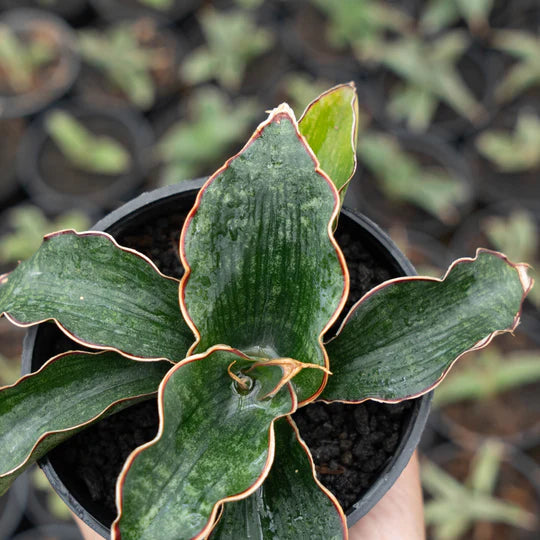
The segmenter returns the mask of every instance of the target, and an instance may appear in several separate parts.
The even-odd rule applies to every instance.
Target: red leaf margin
[[[400,277],[388,280],[376,286],[369,291],[353,305],[334,336],[326,344],[337,338],[355,311],[367,299],[381,290],[395,283],[414,281],[420,281],[443,282],[456,265],[463,263],[475,262],[480,253],[487,253],[499,257],[517,272],[523,291],[519,308],[514,318],[512,325],[506,329],[494,331],[455,358],[434,383],[420,392],[395,400],[369,397],[358,400],[330,400],[321,399],[316,401],[328,404],[337,402],[347,404],[359,404],[369,400],[384,403],[399,403],[406,400],[419,397],[435,389],[443,380],[457,361],[467,354],[485,348],[498,335],[513,333],[519,324],[524,301],[534,284],[534,280],[526,273],[530,265],[526,263],[512,263],[506,255],[500,252],[485,248],[477,248],[475,257],[464,257],[454,260],[442,278],[438,278],[426,276],[410,276]]]
[[[89,341],[81,339],[71,332],[64,326],[56,318],[52,317],[26,323],[18,320],[13,316],[7,312],[1,312],[0,317],[4,316],[8,321],[16,326],[23,328],[27,328],[41,324],[45,322],[54,322],[59,329],[69,338],[78,344],[95,350],[115,352],[127,358],[137,361],[145,362],[152,361],[166,361],[172,364],[175,364],[171,359],[163,357],[142,357],[131,354],[114,347],[97,345]],[[63,229],[43,236],[43,243],[54,237],[70,234],[80,237],[91,236],[98,236],[103,237],[110,241],[114,246],[122,251],[135,255],[144,261],[159,275],[165,279],[173,281],[179,284],[180,280],[162,273],[151,259],[134,249],[125,247],[118,244],[114,237],[107,233],[102,231],[92,231],[78,232],[72,229]],[[0,286],[5,283],[12,271],[4,274],[0,275]]]
[[[111,526],[111,540],[121,540],[121,532],[119,528],[119,523],[122,516],[123,488],[126,477],[136,457],[146,449],[158,442],[163,434],[164,424],[164,396],[165,388],[170,378],[175,372],[186,364],[204,359],[216,351],[223,351],[230,352],[246,360],[253,360],[240,351],[225,345],[216,345],[197,355],[189,356],[172,367],[163,379],[158,390],[158,397],[159,429],[154,439],[136,448],[128,457],[117,480],[116,487],[116,496],[117,516]],[[291,383],[287,383],[292,403],[291,411],[285,415],[276,417],[270,424],[268,433],[269,449],[266,463],[259,477],[253,485],[243,492],[225,498],[216,502],[206,525],[192,540],[204,540],[211,532],[216,525],[223,503],[237,501],[248,497],[261,486],[269,473],[275,456],[275,442],[274,425],[275,421],[282,417],[294,413],[298,407],[297,397]]]
[[[87,421],[77,424],[70,428],[48,431],[44,433],[39,437],[27,456],[20,465],[10,470],[0,474],[0,479],[13,474],[27,466],[29,461],[39,445],[47,438],[53,435],[83,428],[90,425],[121,404],[127,401],[133,401],[150,396],[155,395],[157,391],[119,399],[113,402],[106,407],[99,413],[95,415]],[[59,354],[49,359],[36,371],[22,376],[13,384],[0,387],[0,391],[18,386],[23,381],[41,372],[53,363],[66,356],[77,355],[86,355],[95,356],[103,354],[111,351],[99,351],[95,352],[77,351],[68,351]]]
[[[334,198],[334,208],[327,227],[328,237],[335,250],[343,272],[344,280],[344,285],[341,299],[334,313],[325,326],[318,337],[318,342],[323,354],[325,368],[329,369],[329,358],[323,343],[323,336],[338,318],[344,307],[349,296],[350,282],[349,272],[344,255],[333,234],[333,224],[339,213],[341,205],[339,193],[331,179],[320,167],[319,161],[302,134],[300,133],[294,113],[287,103],[283,103],[270,112],[269,117],[257,127],[255,131],[245,145],[238,153],[231,157],[215,172],[210,176],[198,192],[195,202],[186,219],[182,228],[179,244],[180,259],[184,269],[184,274],[180,282],[179,293],[179,303],[182,314],[187,324],[195,335],[195,341],[188,351],[188,356],[194,351],[200,341],[200,332],[191,318],[185,302],[185,289],[191,273],[191,269],[185,253],[185,239],[187,231],[200,205],[205,192],[212,183],[223,171],[227,169],[232,161],[240,156],[259,138],[266,127],[274,122],[278,123],[283,119],[291,122],[295,130],[296,136],[310,156],[315,166],[315,172],[321,176],[330,187]],[[322,392],[328,379],[328,374],[324,373],[323,379],[320,387],[313,396],[298,404],[302,406],[316,399]]]
[[[357,169],[358,161],[356,149],[358,136],[359,124],[358,95],[356,91],[356,85],[354,81],[349,81],[349,82],[337,85],[327,90],[311,101],[307,106],[301,116],[298,120],[298,124],[300,124],[311,108],[314,106],[326,96],[342,88],[348,87],[353,90],[353,95],[350,104],[355,114],[353,114],[353,123],[351,133],[351,147],[353,151],[353,166],[351,174],[348,179],[338,191],[340,195],[343,191],[347,189]]]

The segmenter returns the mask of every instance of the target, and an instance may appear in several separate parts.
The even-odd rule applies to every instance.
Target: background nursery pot
[[[129,156],[129,162],[123,170],[107,174],[81,167],[68,158],[48,132],[46,125],[50,113],[46,113],[38,118],[24,134],[17,157],[17,171],[19,179],[31,197],[38,201],[41,207],[50,212],[60,212],[68,208],[81,208],[96,212],[103,208],[110,209],[131,198],[143,182],[148,166],[148,156],[153,140],[152,130],[145,120],[136,110],[125,108],[102,108],[78,104],[68,104],[53,110],[68,113],[85,129],[95,137],[106,136],[121,146]]]
[[[133,407],[100,422],[57,448],[39,463],[55,489],[73,511],[95,530],[107,538],[115,507],[107,509],[103,501],[92,500],[92,495],[103,496],[105,479],[94,475],[111,467],[108,455],[102,455],[95,464],[79,463],[78,468],[74,461],[79,458],[77,444],[85,445],[82,454],[94,456],[94,451],[88,447],[88,441],[95,441],[108,431],[111,439],[104,445],[110,447],[112,452],[118,452],[119,468],[132,449],[153,436],[157,427],[152,421],[152,416],[156,417],[154,400]],[[163,273],[177,277],[182,268],[175,252],[182,223],[193,202],[198,189],[204,183],[200,180],[185,182],[143,194],[110,214],[97,223],[94,229],[108,231],[122,244],[136,248],[154,260]],[[374,224],[366,218],[343,209],[337,235],[351,269],[351,295],[366,278],[370,281],[415,274],[414,268],[388,237]],[[392,451],[373,474],[373,479],[346,512],[349,526],[366,514],[392,485],[408,462],[418,442],[428,416],[431,393],[400,406],[393,415],[403,420],[399,436],[394,442]],[[69,348],[71,343],[54,325],[42,324],[29,330],[25,339],[23,355],[23,374],[35,371],[52,355]],[[335,473],[324,462],[325,457],[313,455],[321,475]],[[139,421],[115,426],[114,422],[130,416],[135,410]],[[396,406],[368,402],[371,407],[377,407],[391,417],[390,407]],[[371,259],[372,272],[364,263]],[[154,259],[156,253],[166,254],[158,260]],[[364,408],[366,403],[347,407]],[[109,485],[114,486],[115,477],[109,480]],[[89,477],[85,480],[80,476],[86,472]],[[354,259],[361,264],[354,269]],[[124,438],[132,440],[124,446]],[[316,409],[324,405],[315,403]],[[370,288],[372,283],[363,283]],[[302,422],[298,419],[300,431]],[[352,416],[356,413],[346,411]]]
[[[72,29],[62,19],[44,11],[33,9],[17,9],[5,12],[0,19],[3,34],[1,40],[13,40],[21,50],[17,50],[14,56],[15,65],[10,68],[0,68],[0,118],[20,117],[38,112],[65,94],[78,76],[80,64],[76,46],[76,39]],[[23,79],[15,78],[18,82],[13,88],[13,83],[5,69],[12,70],[23,64],[20,57],[23,53],[27,58],[26,74]],[[38,62],[36,51],[31,52],[30,43],[37,47],[43,56]]]

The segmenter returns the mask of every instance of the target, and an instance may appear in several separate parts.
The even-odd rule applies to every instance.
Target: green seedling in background
[[[530,88],[540,85],[540,37],[521,30],[498,30],[494,32],[492,43],[495,48],[505,52],[516,58],[517,62],[506,74],[496,89],[495,96],[500,103],[509,101]]]
[[[88,172],[107,175],[115,175],[123,173],[129,169],[131,162],[131,156],[124,146],[113,138],[105,135],[95,135],[73,116],[65,111],[57,110],[47,114],[45,125],[47,132],[57,145],[65,157],[75,166]]]
[[[165,11],[171,8],[174,4],[174,0],[139,0],[140,3],[157,10]]]
[[[499,217],[493,216],[486,219],[480,224],[482,230],[487,236],[490,242],[496,249],[504,250],[512,260],[528,260],[532,266],[529,271],[534,280],[540,279],[537,268],[540,268],[540,261],[538,257],[539,241],[538,226],[533,216],[525,210],[516,210],[507,217]],[[540,292],[537,287],[532,289],[529,299],[540,309]]]
[[[465,364],[461,365],[445,379],[435,391],[433,403],[435,407],[439,407],[458,402],[474,400],[478,401],[486,399],[523,385],[540,381],[540,354],[536,351],[519,351],[506,355],[492,347],[478,353]]]
[[[477,148],[486,158],[494,163],[500,171],[510,173],[531,170],[540,167],[540,119],[537,113],[525,110],[520,112],[513,132],[501,130],[487,130],[477,137],[476,142]]]
[[[384,2],[371,0],[360,1],[356,0],[335,0],[331,2],[324,0],[311,0],[329,19],[329,38],[332,44],[341,48],[351,45],[360,61],[370,60],[384,39],[387,32],[404,33],[412,24],[412,18],[402,11]]]
[[[430,40],[425,40],[419,35],[403,37],[394,41],[382,43],[375,52],[374,58],[398,76],[401,80],[392,91],[388,107],[389,114],[396,120],[404,120],[410,129],[416,131],[424,131],[428,128],[440,102],[445,103],[457,113],[475,123],[479,122],[485,115],[484,109],[477,101],[459,75],[456,65],[471,43],[465,32],[456,30]]]
[[[24,93],[31,89],[34,82],[34,75],[35,71],[49,63],[55,56],[55,47],[43,40],[35,40],[27,43],[17,36],[17,35],[8,25],[0,23],[0,67],[3,71],[9,85],[14,92],[19,93]]]
[[[95,68],[103,72],[113,86],[123,92],[132,103],[143,110],[154,104],[155,96],[155,85],[152,77],[151,70],[155,56],[157,52],[140,45],[135,33],[135,28],[133,24],[124,23],[112,27],[105,31],[86,30],[79,33],[79,46],[83,59]]]
[[[493,0],[430,0],[421,15],[420,21],[420,25],[423,30],[427,32],[434,33],[452,26],[461,18],[465,20],[473,33],[483,33],[489,29],[489,18],[493,5]]]
[[[90,222],[87,216],[79,211],[73,211],[62,214],[53,220],[47,219],[42,210],[36,206],[26,205],[14,208],[9,212],[7,223],[12,232],[4,233],[0,238],[0,263],[13,263],[31,257],[41,244],[43,236],[53,231],[68,229],[83,231],[89,228]]]
[[[457,540],[478,522],[484,521],[507,524],[518,528],[533,529],[536,521],[535,516],[517,505],[497,498],[492,495],[495,488],[504,454],[504,448],[499,442],[489,440],[480,447],[473,459],[466,480],[461,483],[432,462],[424,459],[421,469],[422,486],[434,497],[425,504],[425,523],[433,527],[433,540]]]
[[[369,169],[378,182],[381,190],[391,199],[410,202],[416,205],[445,223],[455,223],[459,218],[459,205],[469,200],[470,194],[467,184],[452,176],[441,168],[421,166],[413,156],[402,149],[396,139],[386,134],[371,132],[367,132],[360,139],[358,150],[359,157],[364,166]]]
[[[206,44],[193,51],[186,59],[181,69],[181,74],[185,80],[193,84],[196,84],[216,79],[224,88],[235,92],[240,88],[245,70],[249,62],[269,50],[273,42],[272,34],[268,31],[257,26],[247,11],[236,10],[221,13],[212,9],[205,9],[199,18],[206,42]]]
[[[161,182],[167,185],[183,180],[196,177],[211,172],[208,168],[213,166],[218,160],[222,158],[230,147],[241,140],[245,136],[257,113],[257,107],[254,101],[246,99],[240,99],[233,103],[218,89],[211,87],[199,89],[192,97],[188,105],[188,118],[172,126],[159,142],[157,149],[159,159],[165,164]]]

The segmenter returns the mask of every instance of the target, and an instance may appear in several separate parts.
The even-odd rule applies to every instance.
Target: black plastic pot
[[[154,17],[162,21],[171,23],[182,19],[197,9],[203,3],[202,0],[174,0],[170,8],[163,10],[153,8],[137,0],[90,0],[91,4],[100,16],[109,21],[124,19],[131,19],[146,16]]]
[[[160,219],[169,214],[189,211],[203,180],[185,182],[143,194],[110,214],[97,223],[94,229],[104,230],[121,239],[121,243],[129,245],[129,237],[138,233],[146,220],[152,227],[160,226]],[[431,394],[411,401],[410,412],[393,456],[382,467],[376,480],[349,512],[348,523],[352,525],[372,508],[396,480],[408,462],[419,440],[429,412]],[[87,488],[74,477],[61,453],[61,445],[41,461],[40,465],[58,494],[79,517],[104,537],[108,538],[108,525],[114,517],[93,502]],[[339,224],[350,227],[350,233],[374,259],[385,264],[390,276],[415,275],[414,268],[388,237],[374,224],[366,218],[344,209]],[[46,324],[29,329],[25,339],[23,357],[23,373],[37,370],[51,355],[60,351],[64,347],[70,347],[69,341],[54,325]],[[172,245],[176,244],[176,238],[171,238]],[[148,249],[150,254],[153,246],[149,243]]]
[[[0,19],[0,23],[6,24],[17,35],[23,37],[34,31],[38,31],[48,36],[58,49],[59,53],[56,63],[43,74],[43,79],[37,83],[35,88],[23,93],[0,93],[0,118],[11,118],[23,116],[38,112],[65,94],[71,86],[78,75],[80,63],[78,54],[76,50],[76,38],[71,28],[61,19],[45,11],[33,9],[16,9],[3,14]]]
[[[153,140],[152,130],[143,117],[134,110],[126,109],[99,108],[86,105],[72,104],[61,108],[69,111],[78,120],[95,134],[113,137],[125,146],[131,157],[131,166],[126,172],[116,175],[105,175],[83,171],[70,164],[47,133],[44,126],[45,116],[40,117],[30,126],[21,142],[17,158],[17,171],[19,180],[38,206],[51,213],[61,212],[68,208],[81,208],[93,215],[103,215],[103,209],[110,210],[129,199],[141,187],[148,169],[149,154]]]

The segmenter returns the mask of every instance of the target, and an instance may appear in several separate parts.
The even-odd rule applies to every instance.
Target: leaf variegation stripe
[[[241,152],[232,158],[210,178],[202,189],[182,231],[180,253],[186,271],[180,289],[180,302],[184,316],[197,336],[198,342],[190,353],[200,353],[221,342],[253,355],[255,350],[263,357],[280,357],[325,366],[327,359],[322,344],[322,335],[335,319],[343,306],[348,292],[348,273],[343,256],[331,232],[331,226],[338,212],[338,194],[328,177],[318,168],[317,160],[299,133],[293,113],[288,106],[283,105],[271,112],[269,119],[260,126]],[[309,400],[321,390],[327,375],[322,371],[311,369],[303,371],[293,379],[300,401]]]
[[[345,195],[346,189],[356,169],[357,164],[356,149],[359,119],[358,99],[354,83],[350,82],[333,87],[322,94],[309,104],[298,123],[300,132],[305,137],[307,142],[317,157],[321,167],[329,176],[340,193],[341,204]]]
[[[513,331],[518,324],[522,301],[533,285],[525,264],[511,264],[503,254],[479,248],[474,259],[462,259],[455,262],[442,280],[422,277],[399,278],[376,287],[354,306],[336,337],[326,345],[330,360],[331,377],[320,398],[326,401],[360,402],[366,399],[393,402],[420,395],[432,389],[439,383],[455,361],[467,352],[484,347],[498,333]]]
[[[13,385],[0,388],[0,495],[5,492],[17,476],[57,445],[85,427],[105,416],[133,404],[138,400],[157,392],[161,380],[171,366],[170,362],[154,362],[141,364],[112,352],[94,353],[71,352],[59,355],[48,361],[39,371],[23,377]]]
[[[108,234],[98,232],[76,233],[72,231],[61,231],[47,236],[34,256],[23,262],[12,272],[0,277],[0,312],[19,326],[29,326],[48,320],[54,320],[64,332],[77,342],[92,348],[112,350],[138,360],[159,359],[182,360],[193,341],[193,335],[182,318],[178,304],[178,281],[162,275],[152,262],[143,255],[127,248],[121,248]]]
[[[237,502],[225,503],[222,516],[211,536],[211,540],[236,540],[242,538],[249,538],[253,540],[285,540],[293,538],[303,538],[327,540],[346,540],[348,536],[346,517],[336,499],[316,478],[314,463],[307,447],[301,438],[293,421],[289,417],[276,422],[276,454],[272,468],[262,487],[249,497]]]
[[[247,497],[260,485],[268,473],[274,457],[274,422],[277,418],[292,413],[297,407],[296,395],[289,383],[270,399],[260,399],[277,385],[282,377],[280,366],[259,366],[249,372],[254,384],[250,391],[240,392],[229,374],[230,364],[251,362],[243,353],[224,346],[216,346],[203,354],[190,357],[178,364],[167,374],[160,388],[158,401],[160,418],[160,429],[155,439],[135,450],[129,457],[117,482],[117,503],[119,514],[112,527],[112,539],[141,540],[160,538],[203,539],[210,533],[222,502]]]

